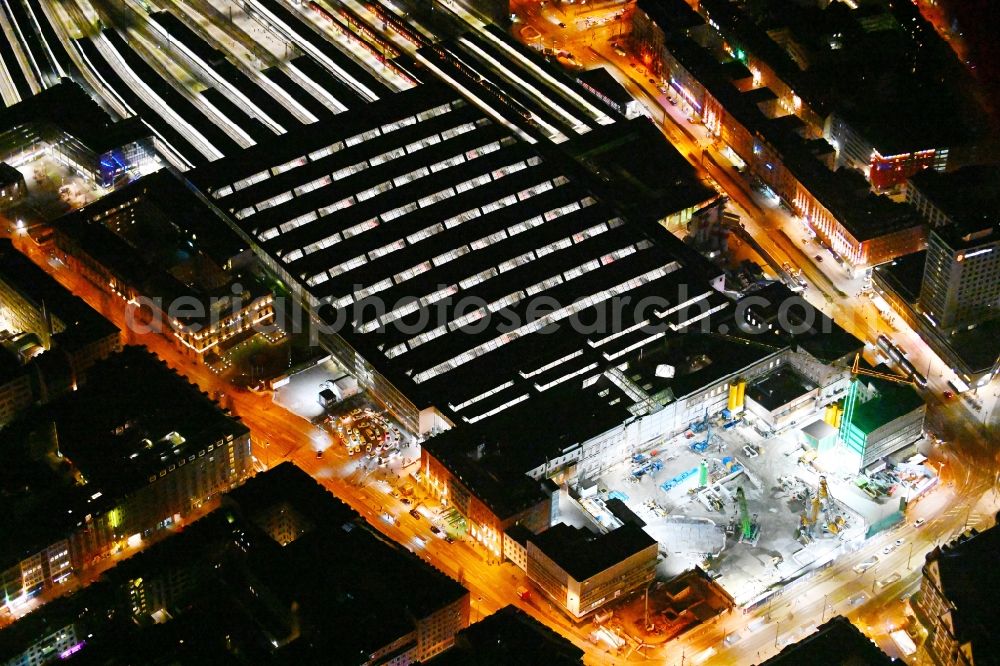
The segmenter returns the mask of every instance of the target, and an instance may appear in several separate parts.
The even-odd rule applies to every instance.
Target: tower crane
[[[851,369],[851,382],[838,435],[841,442],[846,442],[848,428],[852,421],[857,399],[858,387],[858,376],[865,376],[905,385],[916,386],[916,382],[911,378],[901,376],[889,373],[885,373],[860,367],[861,354],[857,353],[854,358]]]

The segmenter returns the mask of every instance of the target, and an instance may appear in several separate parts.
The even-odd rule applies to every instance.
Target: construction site
[[[629,520],[641,520],[646,531],[661,544],[657,579],[668,580],[698,565],[741,606],[750,606],[787,582],[829,562],[871,534],[871,527],[898,511],[898,505],[887,491],[883,497],[864,492],[857,482],[857,470],[826,473],[821,465],[820,443],[827,458],[848,456],[850,448],[837,442],[843,419],[843,407],[815,408],[800,420],[805,425],[770,433],[746,407],[746,381],[731,384],[726,410],[692,423],[687,430],[643,450],[634,450],[604,473],[596,482],[580,489],[578,501],[585,513],[602,529],[612,529]],[[896,490],[900,485],[892,470],[878,472],[889,479],[885,490]],[[822,429],[819,443],[808,433]]]

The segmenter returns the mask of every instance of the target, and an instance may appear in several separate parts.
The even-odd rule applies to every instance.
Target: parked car
[[[409,514],[415,519],[420,519],[422,515],[418,512],[416,508],[414,508],[409,510]]]
[[[820,255],[815,255],[814,259],[818,262],[822,262],[823,261],[823,257]]]
[[[441,534],[441,530],[435,525],[431,525],[430,529],[432,533],[437,535]]]
[[[925,523],[925,519],[921,518],[919,518],[913,522],[913,526],[914,528],[918,528],[922,527]]]

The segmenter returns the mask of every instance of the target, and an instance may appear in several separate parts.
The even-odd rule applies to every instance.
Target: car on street
[[[399,500],[405,505],[407,505],[411,504],[411,500],[407,498],[404,497]]]
[[[823,261],[823,257],[820,255],[815,255],[814,258],[817,262],[821,262]]]
[[[726,646],[731,646],[741,640],[742,636],[739,632],[734,632],[727,635],[723,641]]]
[[[418,512],[416,508],[414,508],[409,510],[409,514],[415,519],[420,519],[422,515]]]
[[[879,587],[885,587],[894,583],[901,579],[901,573],[896,572],[878,582]]]
[[[454,543],[455,539],[449,535],[446,535],[444,538],[445,541],[450,544],[450,543]]]
[[[921,518],[919,518],[913,522],[913,526],[914,528],[918,528],[922,527],[925,523],[925,519]]]
[[[672,97],[668,97],[668,101],[671,105],[676,106],[677,102],[675,98]]]
[[[873,566],[878,563],[879,559],[877,556],[873,555],[873,556],[853,567],[854,572],[859,574],[863,573]]]
[[[894,549],[898,548],[904,544],[905,540],[901,538],[894,541]]]
[[[322,450],[318,450],[316,453],[316,458],[318,459],[322,459],[324,454],[324,451]]]
[[[431,532],[436,535],[440,535],[441,534],[441,530],[436,525],[432,525],[430,528]]]
[[[894,546],[890,544],[890,545],[885,546],[882,550],[883,554],[886,555],[890,554],[894,549]]]
[[[565,23],[561,22],[559,22],[558,25],[560,28],[565,29],[566,27]]]
[[[954,398],[954,393],[949,390],[945,390],[942,395],[945,400],[950,400]]]
[[[859,605],[864,602],[867,598],[867,594],[863,592],[854,596],[849,599],[848,604],[851,608]]]

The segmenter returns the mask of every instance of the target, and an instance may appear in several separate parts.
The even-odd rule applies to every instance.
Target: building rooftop
[[[609,73],[605,67],[596,67],[596,68],[582,71],[577,74],[577,80],[601,93],[615,103],[623,110],[634,100],[625,88]]]
[[[74,137],[94,153],[101,154],[124,144],[150,137],[150,130],[137,116],[115,122],[77,83],[64,78],[60,83],[9,107],[0,110],[0,133],[28,124],[44,124],[62,131]]]
[[[204,304],[200,315],[186,306],[176,318],[185,324],[204,322],[254,300],[268,291],[252,273],[238,271],[232,263],[250,247],[227,226],[217,211],[172,170],[163,168],[55,221],[53,225],[57,233],[65,237],[144,296],[162,299],[164,307],[193,298]],[[239,298],[234,298],[235,285],[240,285]]]
[[[316,306],[327,321],[343,323],[338,333],[417,407],[436,406],[453,422],[475,422],[549,386],[533,379],[544,369],[557,381],[561,360],[576,353],[582,369],[599,360],[573,322],[600,319],[602,308],[621,295],[659,294],[675,302],[683,292],[707,298],[711,291],[700,268],[686,273],[691,251],[652,220],[625,220],[615,201],[605,201],[593,188],[596,178],[563,151],[524,143],[445,87],[426,84],[360,110],[341,113],[337,122],[284,135],[272,145],[259,144],[236,159],[215,162],[190,174],[192,181],[233,217],[235,225],[264,252],[284,281]],[[566,143],[591,152],[599,165],[621,162],[614,141],[636,142],[642,127],[629,125],[621,133],[610,132],[592,144]],[[654,179],[636,178],[635,185],[658,195],[655,183],[666,179],[659,171]],[[553,313],[541,321],[539,303],[555,304]],[[559,335],[539,334],[550,322],[559,325]]]
[[[825,7],[803,3],[757,3],[752,11],[725,0],[703,0],[700,4],[702,13],[713,20],[730,44],[764,61],[821,117],[835,111],[872,144],[885,157],[921,150],[950,147],[969,141],[980,129],[983,113],[967,91],[968,76],[948,48],[913,5],[891,2],[888,8],[874,3],[852,11],[841,3],[830,3]]]
[[[595,534],[584,528],[561,524],[556,525],[530,539],[538,549],[569,574],[576,581],[582,582],[606,570],[625,559],[657,544],[656,540],[650,536],[640,527],[632,523],[625,523],[620,527],[605,534]]]
[[[631,222],[648,221],[655,222],[678,212],[707,205],[718,198],[718,192],[703,182],[681,153],[663,138],[662,134],[648,118],[641,116],[625,121],[599,127],[584,135],[560,145],[559,149],[572,157],[594,176],[589,185],[602,201],[612,202],[625,213]],[[555,164],[560,163],[554,154],[548,158]],[[636,159],[636,155],[642,155],[642,159]]]
[[[919,297],[928,252],[924,250],[900,257],[890,262],[878,266],[873,269],[873,273],[887,284],[908,303],[915,304]]]
[[[964,536],[928,554],[926,567],[932,562],[936,562],[939,568],[941,590],[946,598],[955,608],[951,615],[955,636],[960,643],[970,642],[974,663],[994,663],[1000,653],[1000,639],[995,630],[997,618],[996,594],[1000,587],[1000,570],[997,566],[997,554],[1000,550],[1000,527],[995,526],[971,536]]]
[[[730,114],[753,134],[758,135],[777,151],[785,168],[826,208],[833,214],[856,240],[860,242],[920,225],[920,221],[910,207],[873,193],[863,175],[850,169],[831,171],[817,157],[812,143],[799,135],[800,122],[795,119],[769,119],[758,105],[763,100],[741,92],[733,85],[734,75],[726,66],[733,60],[718,61],[712,53],[687,36],[667,34],[666,47],[682,66],[691,73]],[[706,1],[701,4],[714,17],[718,11],[735,12],[734,5],[727,1],[711,2]],[[763,41],[775,49],[791,64],[791,60],[780,47],[764,34]],[[747,50],[759,55],[754,48],[746,46]],[[736,22],[749,21],[748,16]],[[773,68],[775,63],[765,58]],[[800,79],[800,72],[792,77]]]
[[[989,226],[1000,218],[1000,166],[970,166],[948,172],[941,172],[931,169],[922,170],[910,178],[910,184],[955,223],[959,223],[963,227],[976,227]]]
[[[469,594],[463,587],[397,544],[386,539],[299,468],[287,462],[257,476],[223,498],[222,507],[107,571],[99,582],[81,592],[87,604],[75,599],[66,612],[58,600],[30,614],[31,621],[0,633],[0,646],[15,652],[41,637],[41,632],[69,618],[87,622],[94,616],[100,618],[76,659],[83,663],[165,663],[353,664],[366,662],[372,653],[410,635],[420,620]],[[132,622],[133,609],[118,606],[143,579],[155,586],[157,580],[183,581],[170,590],[169,622],[151,627],[142,615]],[[297,521],[305,527],[286,545],[276,541],[275,515],[281,515],[280,523]],[[111,591],[99,599],[87,594],[91,588]],[[107,621],[125,614],[126,622]],[[144,612],[159,610],[151,605]]]
[[[665,31],[680,32],[704,24],[704,19],[684,0],[639,0],[638,8],[653,19],[653,21]]]
[[[799,666],[803,664],[814,664],[826,666],[890,666],[896,662],[880,650],[877,645],[852,624],[846,617],[838,615],[818,627],[815,632],[796,642],[783,648],[778,654],[761,663],[761,666]]]
[[[0,186],[5,186],[17,183],[23,180],[23,176],[19,170],[7,163],[0,161]]]
[[[426,663],[426,666],[466,666],[473,663],[482,666],[509,666],[516,663],[528,666],[565,666],[582,665],[584,652],[568,640],[514,606],[506,606],[458,633],[455,646]]]
[[[10,240],[0,238],[0,280],[8,285],[40,312],[44,307],[53,317],[53,339],[57,345],[69,351],[115,334],[119,329],[79,298],[66,289],[47,273],[14,248]]]
[[[162,470],[218,441],[247,434],[246,426],[226,414],[200,390],[141,347],[127,347],[90,368],[87,384],[21,417],[4,430],[11,458],[4,486],[18,491],[7,497],[11,508],[0,516],[0,529],[6,534],[18,534],[18,539],[5,539],[0,559],[38,550],[63,537],[88,513],[96,513],[115,505],[125,495],[148,484]]]
[[[755,381],[746,388],[746,395],[770,411],[776,410],[815,388],[814,384],[787,366],[783,366],[771,373]]]
[[[526,476],[527,472],[556,459],[583,443],[630,419],[629,402],[611,404],[615,398],[600,396],[601,386],[582,389],[570,382],[533,397],[474,424],[464,424],[428,439],[422,445],[502,520],[540,502],[552,491],[541,482]]]
[[[924,401],[918,392],[912,387],[869,377],[859,377],[859,380],[875,387],[876,395],[863,403],[860,399],[856,404],[851,424],[867,435],[898,418],[910,413],[924,406]],[[892,370],[880,368],[879,370],[888,372]]]

